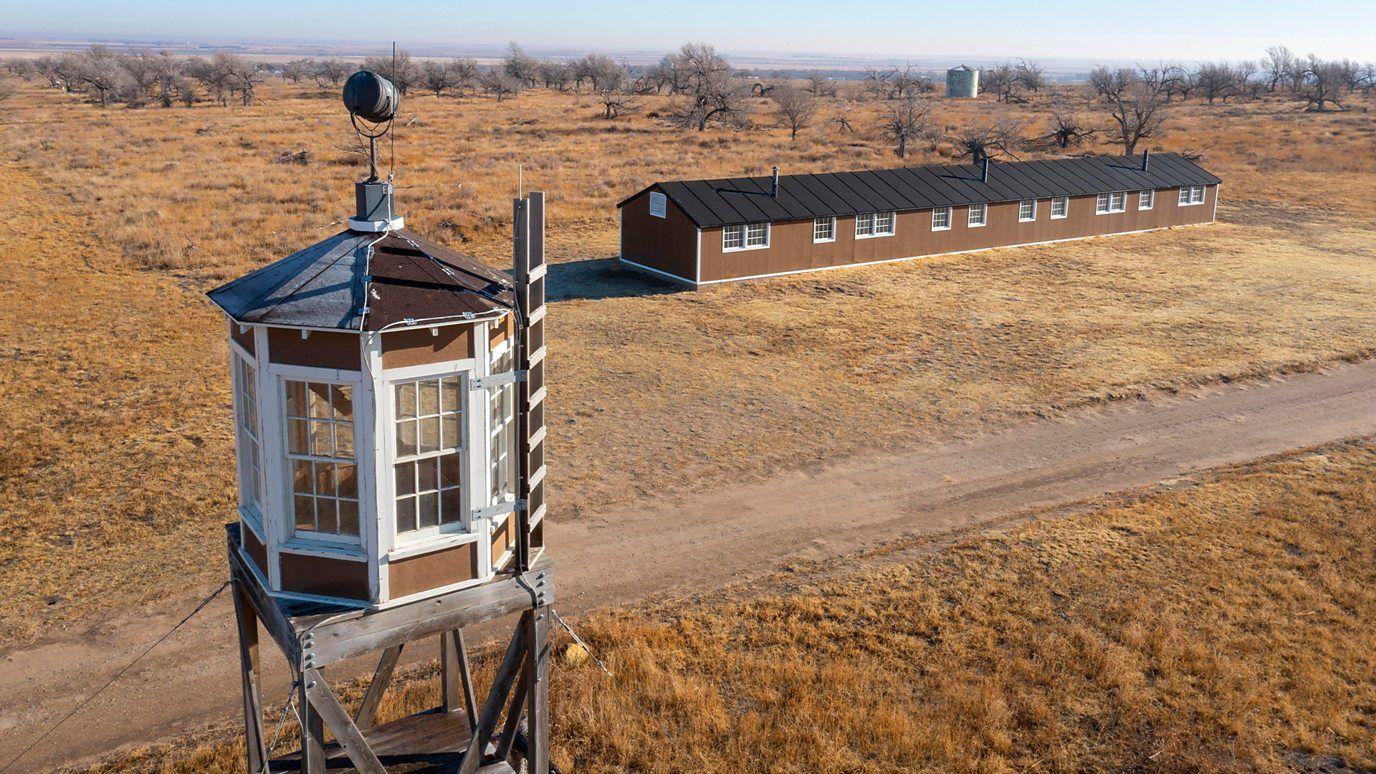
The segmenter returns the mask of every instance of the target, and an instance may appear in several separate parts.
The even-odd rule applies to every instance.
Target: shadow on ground
[[[550,264],[548,270],[547,295],[548,301],[559,301],[583,299],[593,300],[660,295],[684,292],[687,288],[627,267],[614,258],[601,258]]]

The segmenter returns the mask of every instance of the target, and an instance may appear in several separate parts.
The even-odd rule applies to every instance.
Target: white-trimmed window
[[[1035,199],[1030,200],[1020,200],[1019,207],[1018,218],[1019,222],[1026,222],[1035,221],[1036,217],[1037,203]]]
[[[932,212],[932,231],[950,230],[951,226],[951,207],[947,206],[934,208]]]
[[[256,370],[253,364],[237,352],[232,352],[235,420],[238,432],[236,448],[240,503],[241,507],[261,527],[264,510],[261,432],[257,399]]]
[[[1062,219],[1068,217],[1068,207],[1069,197],[1062,196],[1052,198],[1050,216],[1051,219]]]
[[[813,228],[813,241],[814,243],[835,241],[835,229],[836,221],[835,217],[819,217],[814,219]]]
[[[392,383],[395,439],[394,486],[396,533],[408,537],[421,536],[462,526],[464,516],[461,492],[464,443],[463,410],[463,380],[457,373],[412,379]]]
[[[500,386],[493,391],[491,400],[489,474],[490,494],[494,503],[514,498],[516,473],[515,436],[515,383]],[[512,338],[508,337],[491,352],[491,374],[510,373],[514,368],[514,350]]]
[[[1138,191],[1138,210],[1149,210],[1153,209],[1154,203],[1154,195],[1155,191],[1151,189]]]
[[[1203,204],[1205,196],[1204,186],[1182,186],[1179,190],[1179,205],[1184,206]]]
[[[1120,213],[1125,211],[1126,207],[1126,192],[1099,193],[1096,200],[1096,214]]]
[[[769,244],[770,223],[757,223],[743,225],[727,226],[723,228],[723,238],[722,247],[723,251],[729,251],[767,248]]]
[[[352,385],[287,379],[285,383],[285,415],[287,427],[287,459],[291,484],[292,522],[296,534],[314,538],[359,540],[358,476],[354,441],[355,435]]]
[[[983,203],[969,205],[967,220],[967,227],[982,227],[986,225],[987,219],[987,205]]]
[[[855,234],[856,238],[865,238],[891,236],[895,234],[895,213],[891,212],[857,214]]]

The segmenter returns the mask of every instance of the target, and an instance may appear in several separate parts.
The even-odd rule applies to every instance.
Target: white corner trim
[[[633,261],[624,257],[618,257],[619,262],[672,281],[692,287],[702,284],[698,281],[693,280]],[[700,277],[701,267],[699,250],[698,265],[698,271]]]
[[[695,257],[695,275],[691,282],[695,283],[701,279],[702,242],[702,228],[695,228],[696,234]]]

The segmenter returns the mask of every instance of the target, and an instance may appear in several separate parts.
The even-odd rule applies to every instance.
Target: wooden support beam
[[[526,707],[526,698],[528,687],[528,677],[526,671],[522,669],[509,703],[508,711],[494,758],[500,761],[505,761],[509,759],[514,744],[521,718]]]
[[[527,771],[531,774],[548,774],[550,764],[548,703],[549,685],[549,663],[550,653],[549,632],[551,619],[549,606],[543,606],[523,615],[522,622],[526,628],[528,642],[525,659],[524,674],[526,685],[528,727],[527,738]]]
[[[323,722],[319,713],[312,708],[307,691],[305,677],[301,676],[297,688],[297,704],[301,728],[302,745],[299,770],[304,774],[324,774],[326,766],[324,750],[324,735]]]
[[[453,639],[453,630],[448,630],[440,633],[440,660],[441,706],[444,712],[451,712],[459,708],[460,677],[457,653]]]
[[[473,774],[481,764],[507,696],[524,660],[527,634],[526,618],[531,614],[527,611],[522,616],[498,670],[481,712],[476,730],[462,760],[459,770],[460,774]]]
[[[376,722],[376,712],[389,685],[396,665],[404,647],[404,643],[385,649],[355,717],[355,724],[361,729],[371,728]]]
[[[252,605],[260,621],[282,650],[288,661],[294,665],[300,664],[301,650],[294,628],[272,597],[265,591],[252,571],[246,565],[239,552],[238,524],[229,525],[228,549],[231,571],[231,579],[246,592],[246,598]]]
[[[465,698],[465,711],[469,720],[470,731],[476,730],[477,717],[476,694],[472,679],[472,674],[465,641],[462,629],[456,629],[452,631],[460,673],[461,683]]]
[[[360,774],[386,774],[386,770],[373,752],[366,739],[337,699],[319,671],[309,667],[303,674],[304,685],[309,702],[333,733],[338,743]]]
[[[247,767],[250,774],[259,774],[266,771],[268,755],[264,733],[261,699],[261,684],[258,619],[240,583],[232,584],[232,593],[238,634],[247,754]]]

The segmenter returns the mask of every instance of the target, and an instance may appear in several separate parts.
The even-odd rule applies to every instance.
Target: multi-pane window
[[[358,482],[354,440],[354,411],[351,385],[288,380],[285,384],[286,398],[287,454],[291,477],[293,524],[297,532],[355,537],[359,535]]]
[[[986,225],[987,205],[982,203],[969,205],[967,220],[968,227],[981,227]]]
[[[1051,199],[1051,209],[1050,216],[1053,220],[1067,217],[1068,213],[1068,197],[1062,196]]]
[[[869,213],[856,216],[856,238],[891,236],[895,233],[895,213],[891,212],[884,213]]]
[[[814,219],[814,225],[813,242],[825,242],[834,241],[835,237],[835,217],[819,217]]]
[[[237,460],[241,505],[260,518],[263,512],[262,450],[256,387],[256,370],[252,364],[235,352],[233,356],[234,380],[234,407],[236,423],[238,428]]]
[[[932,212],[932,231],[947,230],[951,227],[951,207],[935,207]]]
[[[1019,212],[1018,217],[1020,222],[1034,221],[1036,218],[1036,200],[1022,200],[1019,204]]]
[[[1153,209],[1154,203],[1154,190],[1149,189],[1138,191],[1138,210],[1149,210]]]
[[[723,251],[728,251],[767,247],[769,240],[769,223],[764,223],[729,226],[723,227]]]
[[[1102,193],[1098,194],[1096,202],[1096,214],[1116,213],[1125,212],[1126,192],[1114,192],[1110,193]]]
[[[503,495],[514,493],[516,476],[514,447],[515,433],[515,384],[506,384],[496,389],[492,394],[490,425],[490,479],[491,495],[494,501],[500,501]],[[509,340],[492,353],[491,374],[511,373],[514,367],[513,349]]]
[[[1179,205],[1189,205],[1202,204],[1204,201],[1204,186],[1182,186],[1179,190]]]
[[[460,493],[463,440],[462,415],[462,381],[456,374],[418,379],[394,384],[394,399],[396,458],[394,469],[397,534],[462,523],[463,510]]]

